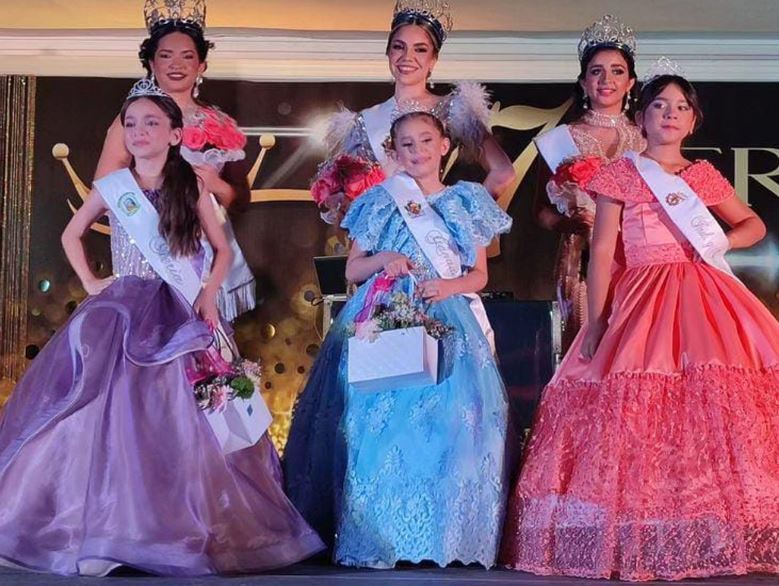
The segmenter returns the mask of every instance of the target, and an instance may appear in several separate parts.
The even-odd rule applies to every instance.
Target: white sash
[[[534,139],[534,143],[553,173],[565,159],[580,156],[581,153],[570,132],[568,125],[560,125],[538,136]]]
[[[444,279],[452,279],[462,276],[461,260],[455,241],[444,221],[430,205],[414,179],[403,171],[384,181],[383,186],[391,195],[408,228],[422,251],[431,263],[440,277]],[[494,333],[479,295],[475,293],[463,294],[469,299],[470,308],[488,342],[493,353],[495,352]]]
[[[129,169],[121,169],[94,182],[107,206],[114,214],[154,271],[167,283],[178,290],[190,304],[194,303],[203,286],[200,277],[195,271],[189,258],[172,255],[165,239],[159,232],[159,214],[138,185]]]
[[[717,221],[697,194],[680,176],[669,174],[655,161],[631,151],[625,154],[634,164],[639,173],[674,224],[682,233],[706,263],[736,278],[724,257],[729,245],[727,237]]]
[[[371,148],[378,163],[384,166],[388,158],[384,148],[384,142],[389,135],[391,124],[391,116],[396,104],[395,98],[393,97],[381,104],[376,105],[370,108],[363,110],[361,114]]]

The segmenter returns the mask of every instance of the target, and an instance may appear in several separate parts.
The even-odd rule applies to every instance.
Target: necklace
[[[624,113],[615,114],[615,115],[596,112],[592,110],[587,110],[583,115],[581,119],[584,123],[596,127],[602,127],[613,128],[625,126],[630,124],[630,122]]]

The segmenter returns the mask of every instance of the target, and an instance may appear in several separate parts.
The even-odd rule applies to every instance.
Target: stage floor
[[[186,578],[162,578],[127,571],[101,580],[85,577],[72,578],[24,572],[0,567],[0,586],[80,585],[135,586],[209,585],[242,586],[386,586],[486,586],[501,585],[522,586],[527,585],[544,586],[558,584],[615,584],[615,582],[553,577],[540,577],[529,574],[504,570],[485,570],[478,568],[451,568],[443,569],[410,567],[387,571],[359,570],[312,564],[299,564],[290,568],[253,576]],[[747,586],[777,584],[776,576],[752,575],[748,576],[712,578],[705,580],[687,580],[681,584],[710,584],[714,586]],[[663,584],[667,586],[670,582],[645,582],[644,584]]]

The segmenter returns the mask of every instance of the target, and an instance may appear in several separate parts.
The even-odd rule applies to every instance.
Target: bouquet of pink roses
[[[188,118],[183,132],[182,143],[182,154],[187,161],[194,165],[209,164],[218,167],[227,162],[242,160],[245,156],[244,149],[247,139],[238,127],[236,122],[228,115],[215,108],[209,107],[199,109],[195,114]]]
[[[323,220],[328,223],[336,223],[345,213],[350,203],[371,187],[384,181],[386,177],[380,165],[348,154],[342,154],[321,165],[311,187],[312,198],[320,209]]]

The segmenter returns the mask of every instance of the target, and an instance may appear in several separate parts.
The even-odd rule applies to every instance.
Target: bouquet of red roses
[[[320,209],[322,218],[328,223],[336,223],[345,213],[350,203],[371,187],[384,181],[386,177],[380,165],[349,154],[342,154],[321,165],[310,189],[312,197]]]
[[[586,186],[603,164],[602,159],[596,156],[579,156],[567,159],[559,165],[547,186],[547,192],[552,203],[556,205],[559,211],[567,216],[571,216],[579,210],[594,212],[595,203],[585,190]]]

